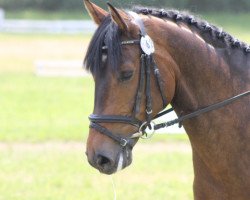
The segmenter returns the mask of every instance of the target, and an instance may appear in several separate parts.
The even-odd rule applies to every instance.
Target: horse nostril
[[[109,163],[110,162],[109,159],[103,156],[98,156],[97,160],[97,164],[101,166],[102,166]]]
[[[104,169],[110,167],[112,165],[112,161],[107,157],[103,155],[97,155],[96,163],[99,169]]]

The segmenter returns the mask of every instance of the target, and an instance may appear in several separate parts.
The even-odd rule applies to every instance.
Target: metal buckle
[[[154,71],[154,74],[159,74],[159,69],[157,67]]]
[[[151,120],[150,124],[152,128],[151,127],[151,131],[147,126],[145,130],[142,130],[146,127],[144,126],[147,125],[147,122],[144,122],[139,129],[139,132],[141,136],[139,136],[143,139],[149,139],[154,135],[155,131],[154,127],[155,125],[156,124],[152,121]]]
[[[128,140],[127,140],[123,138],[121,138],[120,143],[121,146],[124,147],[128,144]]]
[[[137,133],[132,134],[130,138],[132,139],[141,137],[143,134],[144,133],[139,132],[135,132]]]
[[[152,114],[153,110],[152,112],[152,108],[149,112],[146,108],[146,112],[149,116],[149,114]]]

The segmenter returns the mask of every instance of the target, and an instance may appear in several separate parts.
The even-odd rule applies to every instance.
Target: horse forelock
[[[204,40],[205,41],[216,48],[236,48],[241,49],[247,53],[250,53],[250,47],[249,45],[245,43],[240,41],[226,32],[216,26],[210,24],[206,21],[202,20],[186,11],[182,11],[170,9],[171,10],[158,9],[154,8],[140,7],[137,6],[133,8],[133,11],[139,14],[147,15],[151,15],[159,18],[171,20],[173,22],[177,24],[180,23],[184,23],[191,29],[196,29]]]
[[[117,25],[113,22],[110,16],[107,16],[101,24],[97,29],[92,38],[89,45],[84,61],[84,67],[89,71],[95,76],[100,76],[105,69],[106,71],[106,67],[110,67],[115,73],[119,68],[119,65],[121,57],[121,48],[120,44],[121,40],[120,38],[121,36],[121,32]],[[103,61],[103,56],[105,56],[107,61],[107,63]],[[106,50],[103,50],[103,46],[107,46]]]

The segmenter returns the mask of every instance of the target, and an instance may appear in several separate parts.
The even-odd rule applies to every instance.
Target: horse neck
[[[155,56],[161,72],[163,72],[163,76],[167,76],[167,71],[163,68],[169,68],[174,74],[176,84],[172,104],[178,115],[184,115],[200,108],[210,105],[246,91],[250,89],[249,70],[250,69],[249,56],[247,61],[243,61],[235,56],[240,55],[245,59],[241,54],[233,51],[231,55],[238,59],[239,65],[246,64],[244,71],[240,73],[239,67],[228,61],[224,52],[213,47],[206,43],[200,36],[183,25],[177,26],[171,22],[155,19],[158,25],[151,24],[149,34],[154,37],[157,50]],[[240,179],[233,179],[238,176],[238,171],[240,171],[243,177],[249,177],[249,169],[243,166],[233,165],[229,163],[236,163],[239,158],[242,158],[241,162],[250,163],[248,158],[241,155],[249,155],[250,150],[246,148],[249,143],[249,118],[250,114],[249,105],[249,98],[247,97],[221,109],[201,115],[193,119],[184,121],[183,125],[190,139],[193,151],[193,156],[196,190],[199,186],[202,188],[212,188],[216,184],[220,185],[220,180],[227,180],[223,183],[228,185],[227,195],[231,193],[235,183],[241,183],[249,186],[249,180],[244,182]],[[165,79],[165,89],[171,85],[170,79]],[[218,190],[218,194],[223,194],[222,191]],[[225,199],[220,197],[214,199]],[[239,68],[237,72],[234,68]],[[230,160],[226,158],[230,155]],[[206,184],[203,180],[207,180]],[[208,193],[212,193],[208,189]]]
[[[232,78],[230,71],[230,67],[220,54],[218,50],[204,41],[198,33],[193,32],[184,24],[177,25],[173,22],[168,21],[164,21],[161,19],[154,19],[157,25],[150,24],[151,30],[149,34],[157,35],[155,42],[161,50],[157,53],[161,58],[162,67],[173,68],[172,71],[174,71],[176,81],[175,94],[172,102],[178,113],[182,112],[187,113],[200,107],[212,104],[230,97],[237,93],[233,84],[232,83]],[[166,56],[161,56],[162,53],[168,54],[168,60],[170,56],[174,65],[165,66],[166,60]],[[168,87],[168,83],[166,83],[166,87]]]

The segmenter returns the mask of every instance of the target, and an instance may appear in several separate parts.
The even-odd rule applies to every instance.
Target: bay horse
[[[177,121],[183,125],[191,142],[194,171],[194,199],[199,200],[250,200],[250,97],[248,96],[250,88],[250,47],[245,43],[241,42],[222,30],[185,12],[138,7],[134,8],[132,13],[114,7],[108,3],[109,13],[88,0],[83,0],[90,15],[98,27],[90,43],[85,59],[85,67],[92,72],[95,83],[95,101],[93,114],[89,117],[91,121],[86,153],[89,163],[102,173],[112,174],[130,165],[132,161],[132,150],[141,135],[147,135],[147,131],[160,126],[150,123],[154,117],[170,103],[174,110],[182,120]],[[181,118],[195,112],[192,118]],[[237,94],[241,97],[236,101],[232,100]],[[217,102],[222,102],[223,106],[218,106]],[[215,104],[212,110],[209,106]],[[207,108],[210,112],[203,111]]]

